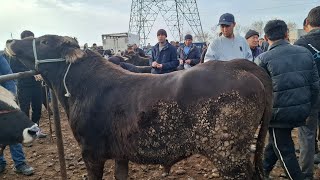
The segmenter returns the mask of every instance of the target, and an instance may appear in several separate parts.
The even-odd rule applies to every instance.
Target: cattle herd
[[[12,40],[8,41],[6,46],[7,52],[10,56],[15,56],[31,69],[37,70],[57,96],[67,115],[74,136],[81,148],[82,157],[85,163],[90,180],[102,179],[105,161],[109,159],[115,159],[115,178],[121,180],[128,179],[128,161],[143,164],[160,164],[164,166],[165,173],[170,173],[171,165],[194,154],[201,154],[208,158],[217,168],[224,179],[262,179],[262,153],[272,108],[272,86],[270,78],[263,70],[250,61],[240,59],[226,62],[218,61],[213,61],[198,65],[187,70],[158,75],[141,73],[134,73],[124,69],[128,69],[137,72],[146,72],[151,68],[145,64],[138,64],[147,66],[138,67],[119,59],[108,61],[99,54],[89,50],[81,50],[76,39],[54,35],[46,35],[34,39]],[[8,103],[0,97],[1,110],[8,112],[0,117],[23,120],[22,126],[14,129],[12,124],[0,124],[1,132],[0,144],[31,140],[37,129],[21,112],[12,100]],[[250,145],[254,140],[254,135],[260,125],[253,162],[250,159]],[[133,61],[141,63],[141,58]],[[66,97],[67,90],[71,95]],[[9,139],[5,139],[6,135],[10,135]],[[24,136],[29,135],[29,140]]]

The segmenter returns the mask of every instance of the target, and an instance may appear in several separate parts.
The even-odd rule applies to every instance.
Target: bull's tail
[[[268,95],[266,95],[266,106],[264,111],[263,116],[261,120],[261,124],[256,143],[256,150],[255,152],[253,164],[254,164],[254,179],[260,180],[258,179],[263,179],[264,172],[263,171],[262,159],[266,136],[268,131],[269,124],[272,114],[272,101]]]

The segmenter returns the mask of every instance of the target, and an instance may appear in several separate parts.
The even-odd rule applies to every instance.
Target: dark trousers
[[[42,100],[41,93],[41,86],[40,83],[38,87],[38,85],[29,87],[17,87],[18,91],[17,93],[18,95],[18,99],[21,110],[29,117],[30,117],[30,105],[32,111],[31,120],[39,125],[39,121],[41,116]]]
[[[291,136],[292,128],[269,128],[269,141],[265,149],[264,155],[263,166],[264,170],[267,172],[273,171],[272,170],[278,159],[280,162],[289,179],[294,180],[300,180],[304,179],[296,156],[295,153],[294,143]]]
[[[49,103],[50,103],[50,99],[51,99],[49,91],[49,87],[42,86],[41,88],[42,94],[42,103],[46,109],[46,110],[51,111]]]

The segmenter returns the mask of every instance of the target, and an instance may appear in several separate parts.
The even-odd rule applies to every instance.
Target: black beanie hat
[[[184,39],[187,40],[187,39],[191,39],[192,40],[193,39],[192,35],[188,34],[186,34]]]
[[[165,35],[167,38],[167,32],[163,29],[159,29],[157,32],[157,36],[161,35]]]
[[[251,29],[246,33],[245,38],[246,39],[247,39],[255,35],[257,35],[259,38],[259,33],[256,31]]]

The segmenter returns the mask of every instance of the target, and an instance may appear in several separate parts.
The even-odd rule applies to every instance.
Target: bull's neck
[[[119,80],[122,77],[128,76],[121,68],[109,62],[104,62],[107,60],[103,60],[97,59],[98,60],[88,58],[87,60],[80,61],[74,64],[72,64],[66,76],[66,86],[71,94],[71,97],[65,97],[66,91],[63,81],[64,76],[67,72],[68,64],[63,64],[63,67],[58,67],[58,71],[54,71],[49,74],[47,78],[55,92],[61,104],[69,117],[69,111],[75,100],[80,99],[83,94],[87,94],[91,93],[90,90],[96,90],[99,88],[91,86],[97,85],[107,87],[116,87]]]

